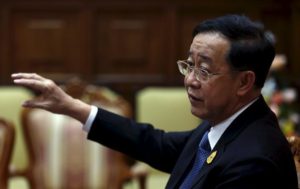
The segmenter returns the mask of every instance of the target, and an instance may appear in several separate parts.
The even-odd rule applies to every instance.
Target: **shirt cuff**
[[[83,130],[87,132],[89,132],[91,127],[93,123],[97,113],[98,113],[98,108],[96,106],[92,105],[91,108],[91,110],[87,120],[83,126]]]

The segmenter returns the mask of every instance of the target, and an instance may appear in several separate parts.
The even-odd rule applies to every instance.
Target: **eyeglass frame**
[[[219,72],[214,73],[210,73],[209,71],[202,67],[198,68],[197,68],[194,66],[189,65],[188,60],[178,60],[177,63],[179,71],[182,75],[186,76],[193,72],[194,70],[194,74],[197,81],[202,82],[207,82],[212,76],[219,75],[224,74],[222,73],[217,73]],[[182,70],[182,64],[186,65],[187,67],[187,73],[184,73]],[[202,77],[201,75],[202,72]],[[206,75],[203,75],[204,74]]]

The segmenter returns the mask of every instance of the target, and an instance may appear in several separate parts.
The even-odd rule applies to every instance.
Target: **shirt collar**
[[[229,126],[233,121],[235,119],[246,109],[255,102],[258,98],[255,99],[243,107],[238,111],[228,118],[222,122],[210,128],[208,135],[209,142],[210,144],[212,150],[216,144],[221,137],[222,135]]]

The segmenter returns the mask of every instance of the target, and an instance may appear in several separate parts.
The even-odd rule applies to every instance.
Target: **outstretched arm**
[[[67,115],[74,118],[83,123],[85,123],[91,110],[91,106],[77,99],[73,98],[67,94],[51,80],[34,73],[16,73],[11,75],[14,83],[21,86],[27,87],[35,91],[38,95],[36,98],[27,100],[23,104],[24,107],[33,108],[39,108],[55,113]]]

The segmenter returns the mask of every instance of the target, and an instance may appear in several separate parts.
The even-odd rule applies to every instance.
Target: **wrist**
[[[69,106],[70,108],[67,114],[68,116],[72,117],[77,120],[84,124],[88,118],[89,115],[91,110],[91,105],[87,104],[82,101],[78,99],[72,99],[72,100]]]

